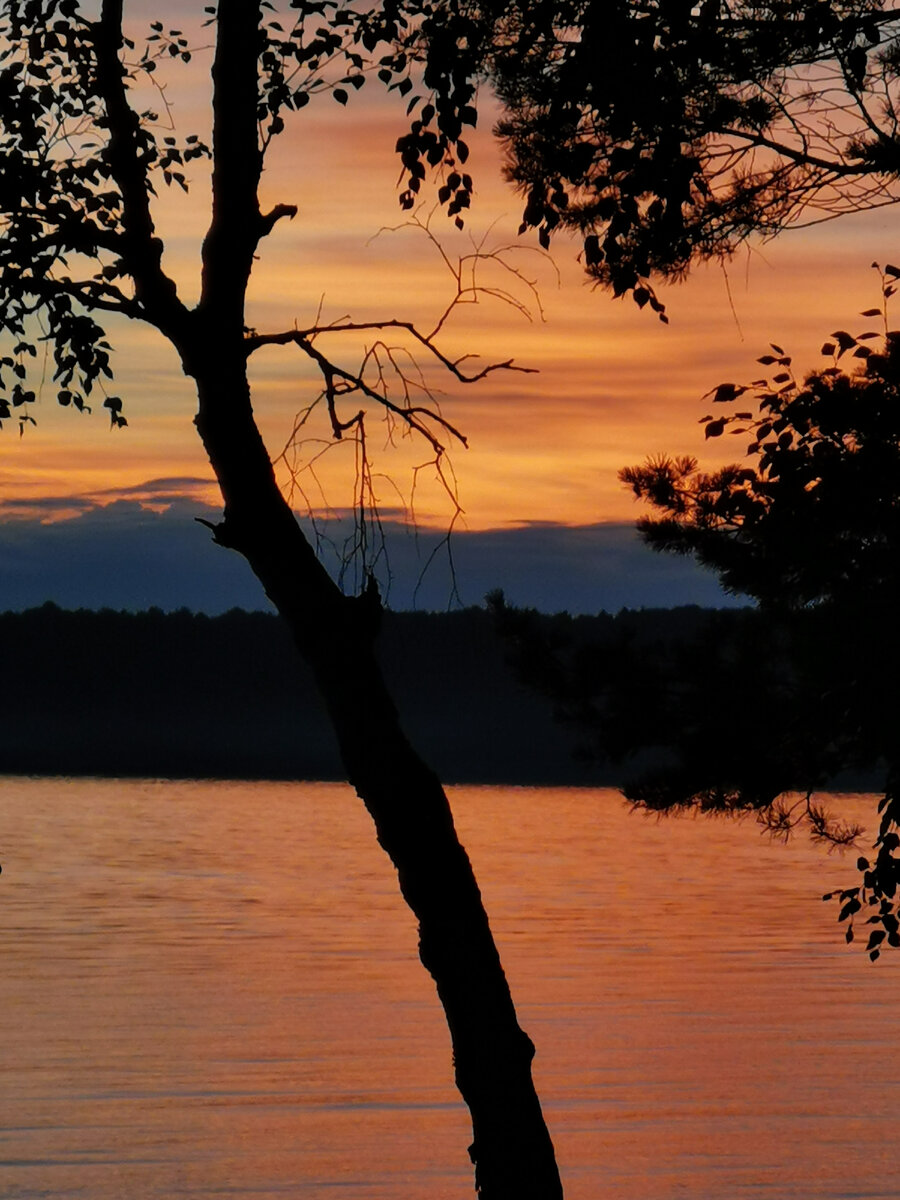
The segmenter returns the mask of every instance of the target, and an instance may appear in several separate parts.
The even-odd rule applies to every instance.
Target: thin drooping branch
[[[865,830],[859,823],[850,823],[834,817],[822,804],[814,800],[812,791],[808,791],[797,800],[793,801],[785,797],[779,797],[769,806],[757,812],[757,819],[764,829],[775,837],[787,840],[798,829],[807,829],[812,840],[826,845],[833,849],[844,849],[855,846]]]
[[[435,409],[422,405],[412,405],[404,406],[392,401],[386,393],[378,391],[365,382],[361,374],[348,371],[336,365],[316,349],[309,337],[291,336],[284,342],[274,342],[268,344],[285,344],[293,341],[320,367],[325,383],[325,397],[335,438],[340,439],[342,432],[355,424],[357,420],[355,416],[342,423],[336,415],[335,402],[337,395],[359,392],[377,403],[427,440],[436,454],[441,455],[445,448],[422,418],[433,421],[453,436],[464,446],[468,444],[465,435]],[[343,380],[343,387],[337,387],[335,380]]]
[[[537,282],[508,260],[514,252],[539,255],[555,274],[558,284],[561,277],[553,259],[544,251],[536,247],[517,244],[496,246],[492,249],[484,248],[493,228],[493,224],[477,239],[470,234],[471,251],[457,257],[455,263],[431,227],[432,212],[424,221],[417,210],[409,219],[396,226],[383,227],[375,237],[412,228],[424,234],[436,252],[454,281],[455,291],[426,338],[433,340],[441,331],[451,315],[459,305],[477,303],[485,297],[500,301],[511,307],[529,321],[533,320],[533,311],[543,321],[544,314]],[[525,289],[530,296],[530,304],[506,288],[481,283],[477,278],[477,269],[485,264],[498,267]]]

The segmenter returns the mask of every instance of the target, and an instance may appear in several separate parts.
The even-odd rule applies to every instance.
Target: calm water
[[[0,779],[0,1195],[5,1200],[339,1197],[343,1200],[449,1200],[471,1195],[467,1119],[452,1087],[447,1036],[429,980],[416,960],[414,928],[357,799],[341,786]],[[538,1045],[537,1076],[570,1200],[714,1200],[900,1196],[894,1132],[900,1105],[896,989],[900,952],[871,965],[862,952],[846,947],[821,891],[855,881],[854,858],[830,857],[809,844],[772,845],[751,822],[653,821],[627,812],[610,791],[459,788],[451,793],[459,827],[476,866],[523,1023]]]

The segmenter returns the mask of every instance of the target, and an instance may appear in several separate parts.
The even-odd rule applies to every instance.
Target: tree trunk
[[[379,841],[396,867],[402,894],[418,920],[420,958],[435,981],[451,1034],[456,1082],[471,1113],[474,1138],[470,1148],[478,1194],[485,1200],[561,1200],[562,1190],[552,1145],[530,1074],[534,1046],[519,1024],[469,859],[456,834],[448,801],[437,777],[414,752],[404,734],[373,651],[381,608],[374,586],[358,597],[344,597],[322,566],[277,487],[271,464],[253,418],[243,356],[229,356],[207,342],[200,356],[185,356],[197,383],[200,402],[196,424],[222,490],[226,513],[214,532],[216,541],[243,554],[291,630],[300,651],[310,664],[333,723],[349,779],[374,820]]]
[[[435,980],[451,1032],[457,1083],[472,1113],[476,1186],[484,1200],[558,1200],[562,1194],[552,1147],[531,1079],[532,1043],[520,1029],[471,866],[455,832],[448,802],[436,777],[416,756],[403,734],[372,651],[381,607],[374,587],[358,598],[345,598],[323,568],[277,487],[272,465],[254,420],[247,377],[246,290],[259,244],[280,218],[297,210],[281,204],[263,216],[257,195],[264,155],[260,139],[260,55],[267,49],[262,0],[220,0],[215,7],[216,41],[213,61],[212,216],[201,250],[201,298],[195,309],[187,310],[161,266],[162,243],[156,237],[150,208],[152,159],[141,136],[141,119],[131,110],[123,65],[122,0],[102,0],[100,21],[91,27],[96,56],[96,84],[105,107],[109,137],[105,154],[122,199],[122,265],[133,280],[137,310],[172,342],[198,389],[197,427],[221,488],[225,511],[214,538],[244,555],[310,663],[334,724],[348,776],[374,819],[379,840],[397,867],[401,891],[418,919],[420,956]]]

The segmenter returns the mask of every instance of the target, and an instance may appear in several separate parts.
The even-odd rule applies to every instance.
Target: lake
[[[220,1200],[339,1197],[343,1200],[452,1200],[472,1196],[467,1115],[453,1088],[448,1037],[430,979],[417,961],[414,926],[359,800],[340,785],[7,778],[0,780],[0,1195],[5,1200]],[[855,854],[831,855],[800,837],[786,846],[768,840],[752,820],[654,819],[628,811],[613,790],[460,787],[450,791],[458,826],[475,866],[523,1025],[537,1044],[536,1078],[570,1200],[897,1199],[900,1187],[895,1131],[900,1102],[897,1007],[898,951],[872,965],[859,945],[849,948],[822,891],[856,884]],[[872,798],[840,797],[833,804],[875,826]]]

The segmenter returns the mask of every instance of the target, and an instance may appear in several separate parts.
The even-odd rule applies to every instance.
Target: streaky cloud
[[[54,514],[64,510],[69,513],[73,510],[90,511],[96,508],[95,502],[87,496],[74,495],[55,495],[32,498],[20,497],[4,498],[0,504],[0,519],[12,518],[18,520],[24,514],[38,512]]]
[[[118,486],[91,493],[96,496],[114,495],[123,497],[134,496],[143,496],[149,493],[163,492],[167,495],[173,493],[187,493],[216,486],[214,479],[191,476],[164,476],[150,479],[138,484]]]

